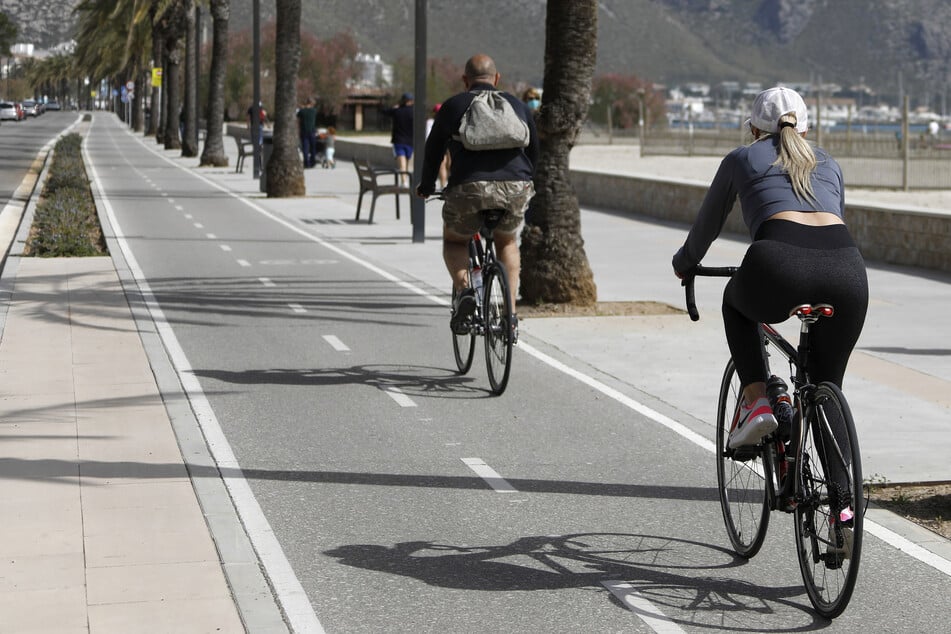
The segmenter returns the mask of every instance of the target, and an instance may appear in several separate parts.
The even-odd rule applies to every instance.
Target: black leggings
[[[785,322],[792,307],[802,304],[829,303],[836,309],[833,317],[819,320],[810,331],[810,369],[813,382],[830,381],[841,387],[846,365],[863,327],[868,303],[868,287],[864,261],[845,225],[815,227],[776,219],[763,222],[739,269],[725,288],[722,310],[728,344],[743,386],[767,380],[767,366],[759,324]]]

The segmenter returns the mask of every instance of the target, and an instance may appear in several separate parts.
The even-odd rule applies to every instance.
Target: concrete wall
[[[910,266],[951,272],[951,213],[922,209],[903,209],[891,207],[847,205],[846,220],[857,243],[868,261]],[[678,223],[691,224],[707,190],[707,186],[671,179],[636,177],[577,170],[571,170],[572,179],[580,204],[585,207],[614,210]],[[337,138],[336,155],[344,159],[361,158],[370,160],[372,165],[393,166],[392,150],[390,146]],[[749,237],[737,206],[728,219],[724,232]]]

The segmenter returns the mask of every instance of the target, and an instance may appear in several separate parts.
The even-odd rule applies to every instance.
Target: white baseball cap
[[[796,131],[802,133],[808,131],[808,111],[802,98],[796,91],[786,87],[778,86],[760,92],[754,99],[751,116],[748,122],[758,129],[767,133],[775,133],[779,131],[779,120],[784,114],[793,113],[796,117]]]

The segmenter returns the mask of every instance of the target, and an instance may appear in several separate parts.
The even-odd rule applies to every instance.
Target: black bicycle
[[[481,230],[469,240],[468,280],[475,291],[476,309],[472,316],[466,319],[453,334],[453,350],[459,373],[466,374],[471,367],[474,355],[476,335],[484,337],[486,366],[491,389],[496,394],[502,394],[506,388],[510,374],[513,346],[517,340],[517,325],[515,321],[508,276],[504,265],[497,259],[494,245],[493,232],[508,212],[504,209],[487,209],[480,212],[483,220]],[[455,304],[455,288],[452,296]]]
[[[723,517],[735,553],[749,559],[760,550],[766,535],[771,510],[779,510],[794,514],[796,549],[803,581],[811,603],[819,614],[830,619],[840,615],[849,603],[858,574],[863,538],[864,501],[861,496],[862,478],[860,453],[853,419],[847,402],[839,387],[829,381],[814,385],[809,376],[809,330],[820,319],[834,317],[834,307],[824,304],[794,306],[789,313],[801,321],[799,345],[795,348],[767,323],[761,326],[768,357],[776,356],[785,361],[793,387],[791,419],[754,446],[731,449],[728,445],[729,432],[736,423],[742,396],[740,383],[732,358],[726,365],[720,388],[716,431],[718,489]],[[688,311],[694,322],[699,318],[694,297],[694,276],[733,276],[736,267],[696,267],[685,280]]]

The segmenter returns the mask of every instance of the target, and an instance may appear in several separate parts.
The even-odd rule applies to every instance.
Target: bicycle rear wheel
[[[805,587],[812,604],[819,614],[830,619],[840,615],[848,605],[858,575],[863,535],[864,507],[861,496],[862,478],[860,454],[852,415],[842,392],[832,383],[822,383],[816,390],[813,404],[808,410],[799,467],[801,495],[795,514],[795,531],[798,558]],[[839,511],[850,507],[853,516],[850,522],[843,522]]]
[[[493,262],[485,273],[483,312],[485,323],[485,349],[487,370],[492,391],[496,394],[504,393],[509,378],[512,358],[513,337],[512,328],[512,307],[507,274],[501,262]]]
[[[453,348],[454,356],[459,373],[466,374],[471,367],[473,360],[475,348],[475,331],[470,327],[467,332],[463,334],[452,333],[453,339]],[[453,288],[452,297],[454,303],[456,292]]]
[[[746,447],[735,450],[728,447],[728,439],[742,397],[740,381],[732,358],[727,364],[722,380],[718,407],[716,440],[718,493],[724,521],[732,546],[737,554],[745,558],[753,557],[761,548],[767,531],[770,511],[767,489],[771,468],[762,447]]]

